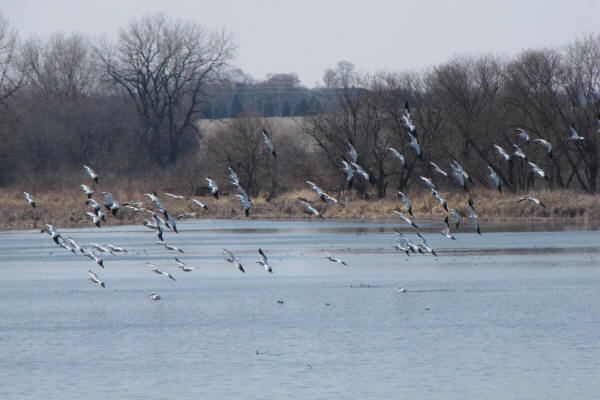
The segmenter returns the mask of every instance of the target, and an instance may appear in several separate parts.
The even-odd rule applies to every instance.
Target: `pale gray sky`
[[[23,39],[34,33],[44,37],[59,31],[66,33],[78,32],[113,35],[133,17],[163,11],[172,17],[193,20],[212,28],[225,29],[233,34],[239,47],[235,61],[245,72],[258,79],[264,79],[267,73],[297,73],[304,84],[310,87],[321,81],[324,71],[342,60],[350,61],[361,71],[391,70],[396,71],[419,70],[445,61],[457,54],[483,54],[511,55],[527,48],[552,47],[565,44],[585,34],[600,32],[600,0],[510,0],[496,1],[472,0],[398,0],[394,1],[374,0],[302,0],[298,1],[276,0],[94,0],[0,0],[0,9]]]

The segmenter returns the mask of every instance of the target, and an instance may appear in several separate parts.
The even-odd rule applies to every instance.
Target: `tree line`
[[[0,186],[7,186],[23,180],[41,180],[78,173],[84,163],[116,176],[141,177],[161,171],[172,171],[176,185],[201,186],[205,174],[224,178],[228,164],[234,164],[244,187],[253,195],[264,192],[268,197],[304,186],[305,178],[335,190],[345,188],[340,164],[351,140],[357,149],[359,164],[370,174],[370,182],[358,180],[355,189],[362,195],[385,196],[389,189],[406,190],[423,175],[432,176],[430,160],[443,167],[455,158],[471,173],[474,186],[490,186],[486,165],[493,166],[506,190],[518,192],[540,187],[559,188],[596,193],[598,189],[600,110],[600,35],[589,35],[562,47],[526,50],[508,59],[491,55],[457,57],[423,71],[360,73],[348,61],[324,72],[322,88],[304,88],[295,73],[275,74],[260,82],[231,66],[236,47],[226,31],[209,31],[197,23],[171,19],[162,13],[135,19],[121,29],[116,40],[93,40],[83,34],[56,34],[46,39],[33,37],[22,42],[8,21],[0,16]],[[512,153],[515,145],[522,147],[528,158],[546,171],[548,182],[538,180],[526,161],[513,156],[509,162],[498,155],[494,144]],[[412,150],[402,116],[408,102],[422,153],[422,160]],[[553,144],[552,158],[536,141],[525,141],[515,132],[520,127],[533,138],[543,138]],[[262,142],[262,128],[270,132],[279,156],[274,160]],[[223,119],[220,128],[208,135],[197,122],[203,119]],[[296,117],[294,129],[274,123],[274,117]],[[390,146],[404,154],[405,166],[390,152]],[[569,140],[571,127],[585,140]],[[457,186],[449,180],[438,184],[449,189]]]

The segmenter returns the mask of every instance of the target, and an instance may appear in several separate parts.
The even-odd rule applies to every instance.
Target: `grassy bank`
[[[474,189],[472,196],[480,221],[554,220],[567,222],[580,221],[600,221],[600,196],[593,196],[563,191],[542,191],[528,194],[539,199],[547,206],[543,208],[528,201],[516,202],[522,195],[502,194],[495,191]],[[60,227],[84,227],[93,225],[85,212],[89,210],[85,204],[86,198],[79,188],[73,186],[64,190],[52,190],[39,193],[31,192],[37,203],[35,210],[25,201],[21,190],[3,191],[0,195],[0,230],[20,229],[40,229],[47,223]],[[262,196],[252,199],[253,205],[249,218],[309,219],[297,197],[304,197],[311,200],[327,219],[398,220],[392,214],[393,209],[405,212],[404,205],[393,195],[380,199],[361,200],[355,193],[340,197],[346,206],[321,202],[313,191],[302,190],[284,194],[268,201]],[[232,193],[217,200],[212,197],[195,197],[206,203],[208,210],[201,209],[188,200],[173,200],[159,192],[164,205],[174,217],[187,212],[196,212],[198,218],[214,218],[218,219],[245,218],[240,202]],[[414,219],[443,219],[446,213],[429,192],[408,193],[413,205]],[[133,184],[111,192],[120,203],[127,201],[142,201],[147,208],[152,208],[150,201],[143,195],[144,191]],[[142,223],[147,216],[122,207],[116,218],[109,215],[107,225],[131,224]],[[445,193],[448,207],[456,209],[462,216],[469,216],[468,198],[465,193]],[[100,204],[104,202],[103,197],[101,193],[94,196]]]

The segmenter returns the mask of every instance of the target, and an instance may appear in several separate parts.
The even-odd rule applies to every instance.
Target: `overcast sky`
[[[254,78],[264,79],[267,74],[296,72],[305,86],[313,87],[321,81],[324,71],[342,60],[351,61],[360,71],[371,72],[382,70],[404,71],[417,70],[443,62],[457,54],[482,54],[513,55],[526,48],[554,47],[568,43],[585,34],[600,32],[600,0],[508,0],[496,1],[472,0],[365,0],[361,1],[317,0],[288,1],[284,0],[94,0],[0,0],[0,9],[23,39],[34,33],[45,38],[54,32],[115,35],[121,27],[135,17],[162,11],[173,17],[193,20],[211,28],[225,29],[233,34],[238,47],[235,63]]]

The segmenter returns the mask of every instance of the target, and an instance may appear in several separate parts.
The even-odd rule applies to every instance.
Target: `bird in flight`
[[[264,252],[260,247],[258,250],[258,252],[263,260],[256,262],[260,265],[263,266],[268,273],[273,273],[272,268],[269,263],[268,260],[268,258]]]
[[[24,193],[24,197],[25,199],[29,204],[32,208],[36,208],[36,203],[32,196],[28,193],[26,192],[22,192]]]

